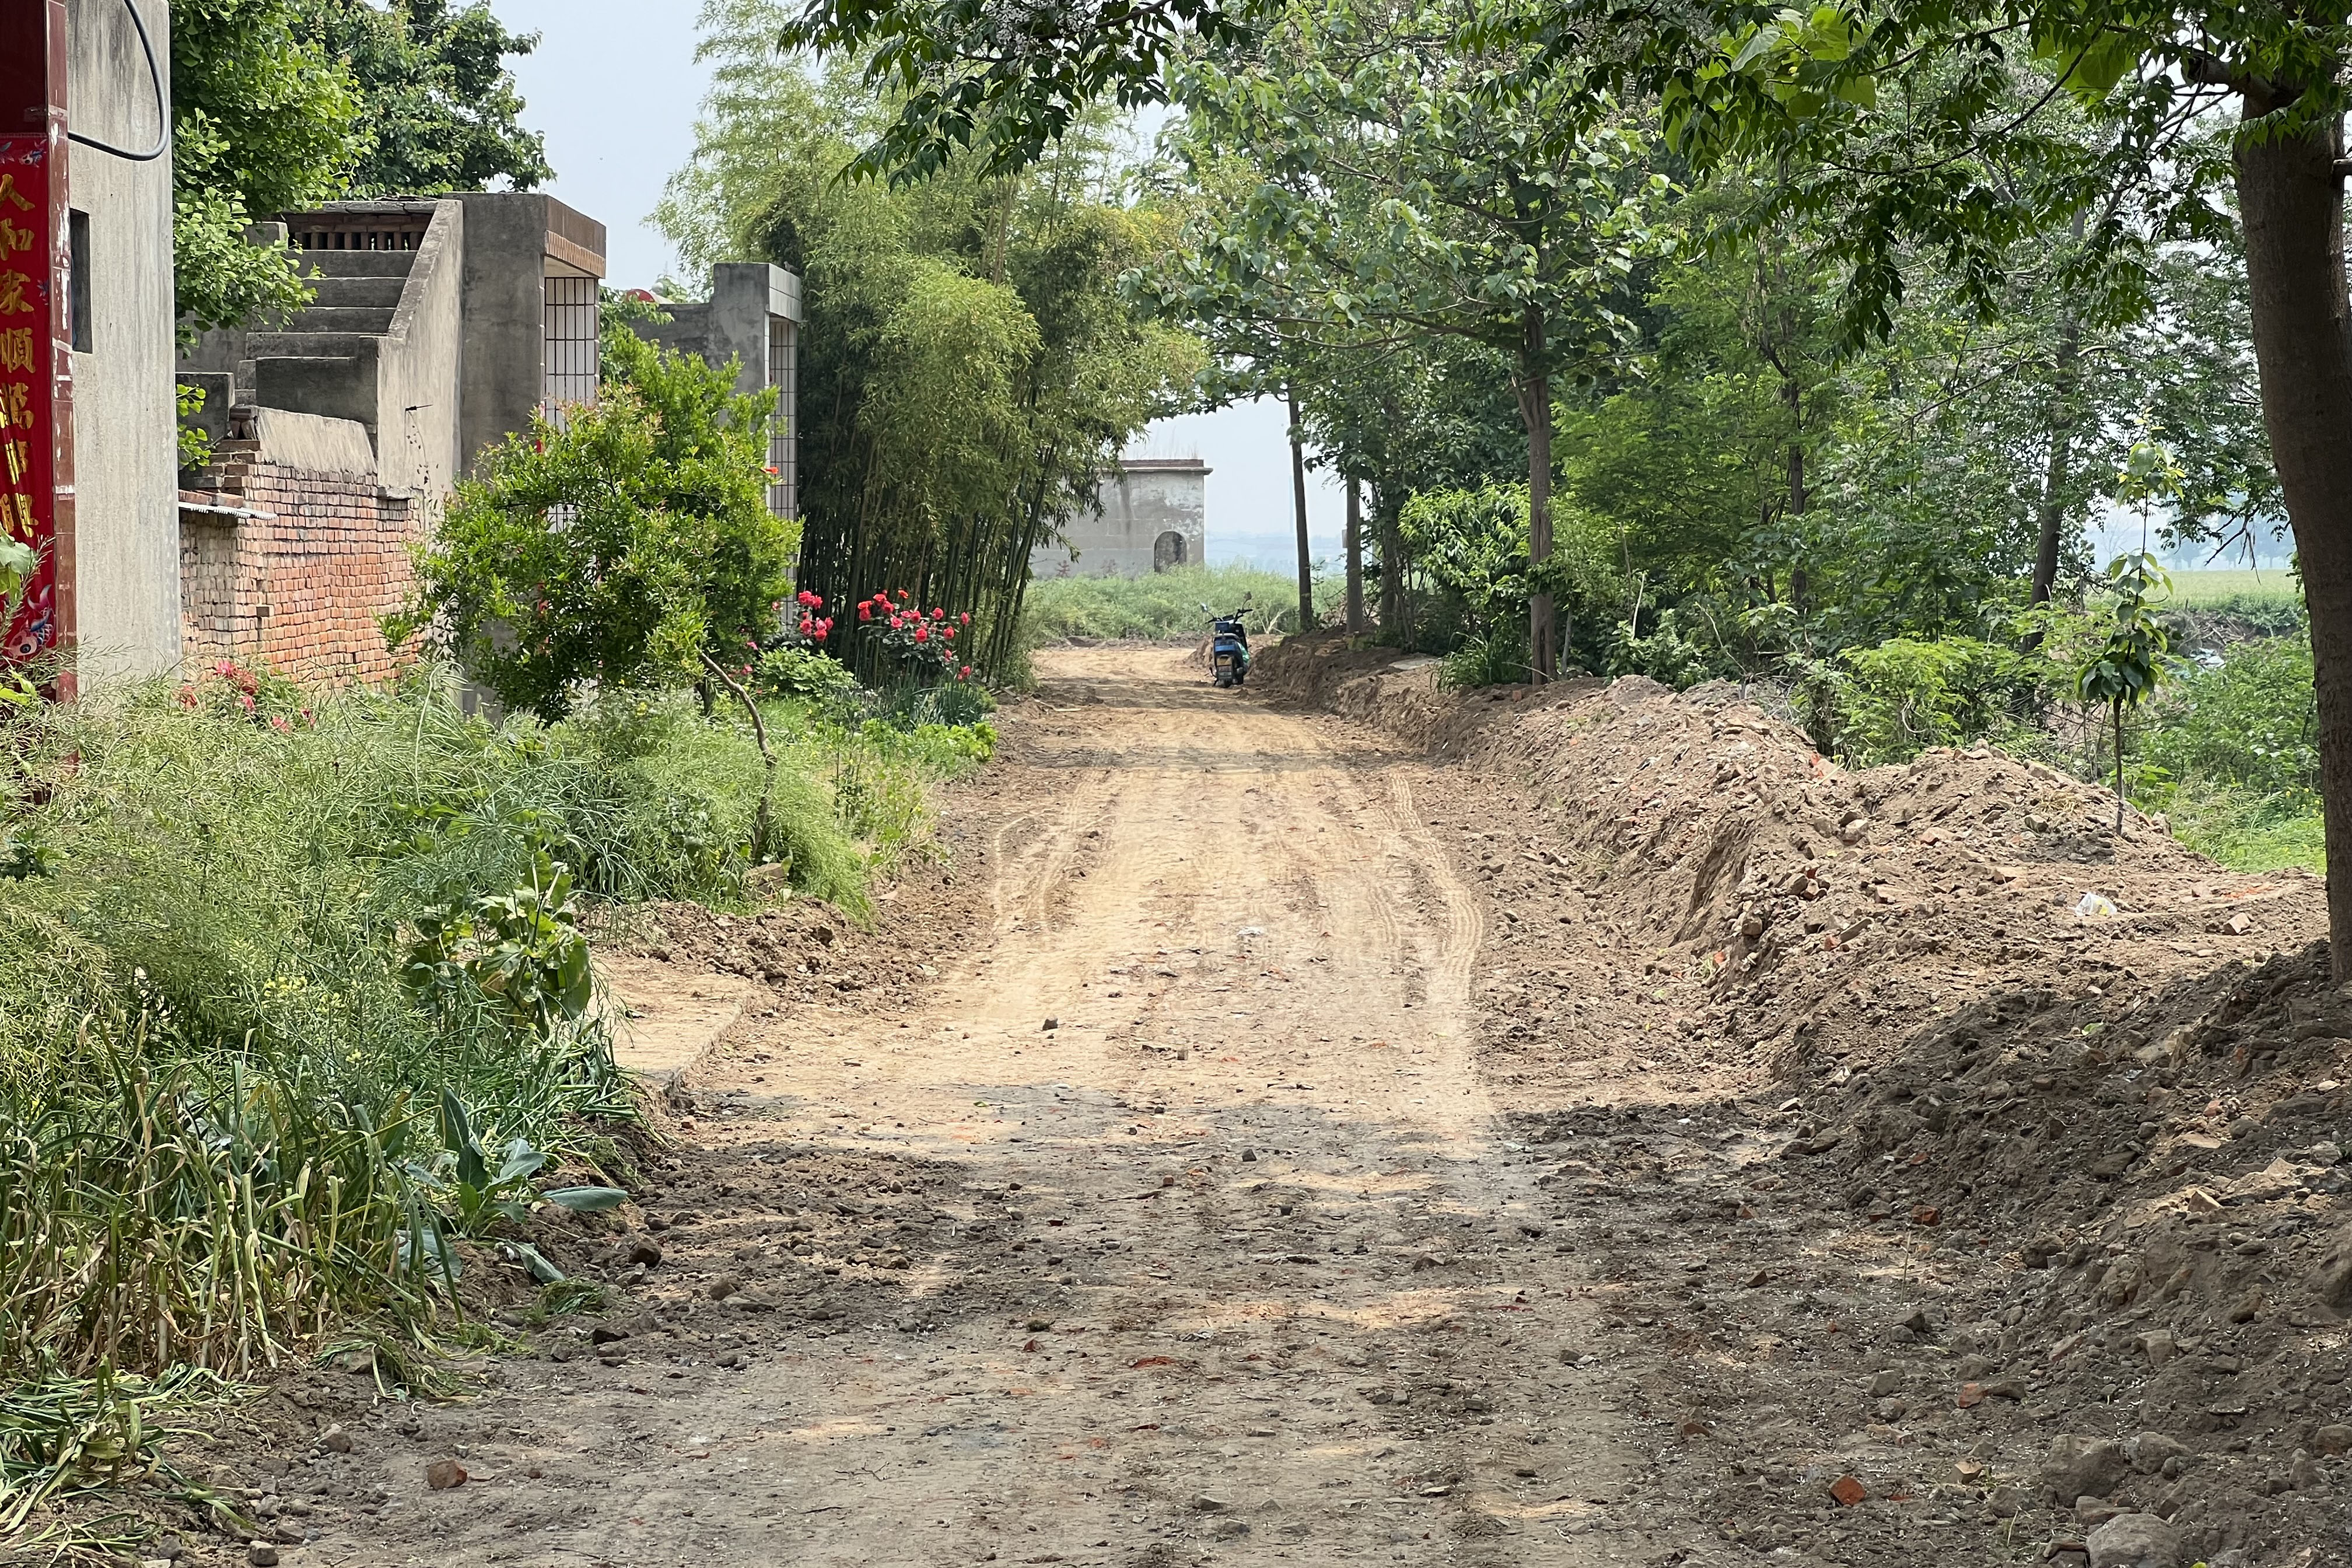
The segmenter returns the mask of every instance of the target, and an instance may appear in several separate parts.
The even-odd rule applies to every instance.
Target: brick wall
[[[217,452],[218,491],[183,492],[181,571],[184,654],[194,669],[225,658],[268,668],[302,680],[338,683],[382,681],[407,661],[386,647],[376,618],[397,605],[412,582],[408,548],[423,528],[423,509],[407,497],[385,493],[371,478],[309,471],[260,458],[255,442],[229,442]]]

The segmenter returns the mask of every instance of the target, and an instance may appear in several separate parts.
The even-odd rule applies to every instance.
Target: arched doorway
[[[1153,550],[1153,569],[1156,574],[1186,564],[1186,540],[1182,533],[1172,530],[1161,532],[1156,539]]]

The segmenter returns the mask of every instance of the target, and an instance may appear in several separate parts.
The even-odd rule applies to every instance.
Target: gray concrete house
[[[536,410],[595,401],[598,362],[599,283],[604,269],[604,227],[551,197],[535,193],[469,193],[432,199],[339,202],[287,216],[255,237],[296,247],[315,289],[312,305],[286,320],[205,333],[181,363],[181,381],[207,389],[205,421],[217,439],[226,436],[230,410],[247,405],[353,421],[364,427],[385,489],[428,500],[445,495],[483,448],[527,427]]]
[[[1034,550],[1031,563],[1032,576],[1139,576],[1205,562],[1205,489],[1210,468],[1197,457],[1178,458],[1129,458],[1099,480],[1095,511],[1071,520],[1061,542]]]
[[[404,655],[384,647],[376,623],[408,590],[411,546],[429,534],[458,478],[490,447],[526,428],[542,409],[552,416],[597,398],[604,227],[543,194],[470,193],[436,198],[333,203],[258,228],[256,242],[294,246],[315,290],[311,304],[286,319],[205,334],[183,363],[179,380],[207,391],[205,422],[218,451],[204,489],[182,494],[178,575],[183,641],[190,659],[247,659],[320,680],[379,680],[395,673]]]
[[[797,516],[797,338],[803,318],[801,277],[790,269],[763,263],[721,263],[712,268],[710,300],[701,302],[659,302],[667,321],[633,322],[638,334],[673,350],[696,353],[714,366],[738,362],[737,392],[746,394],[772,386],[779,394],[770,444],[771,509],[779,518]]]

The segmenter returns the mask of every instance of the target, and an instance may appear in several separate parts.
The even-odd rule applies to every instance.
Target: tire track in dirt
[[[506,1363],[499,1389],[471,1406],[423,1414],[425,1446],[467,1440],[495,1484],[427,1495],[390,1459],[382,1474],[399,1504],[338,1563],[670,1564],[1334,1563],[1595,1566],[1653,1561],[1686,1538],[1647,1509],[1633,1427],[1604,1409],[1597,1372],[1562,1360],[1594,1337],[1583,1259],[1547,1234],[1530,1157],[1507,1143],[1476,1068],[1469,989],[1483,934],[1478,902],[1419,821],[1396,759],[1317,724],[1213,692],[1161,650],[1092,650],[1049,657],[1043,713],[1009,717],[1002,782],[1029,795],[992,836],[994,929],[904,1017],[791,1008],[742,1025],[701,1087],[741,1113],[699,1124],[696,1167],[742,1174],[662,1202],[694,1212],[643,1288],[663,1315],[604,1360]],[[902,1256],[742,1245],[798,1215],[891,1206]],[[793,1172],[818,1161],[868,1163],[866,1191],[786,1197]],[[762,1313],[713,1306],[709,1283],[730,1270]],[[748,1343],[746,1366],[713,1365],[718,1343]],[[815,1300],[853,1302],[844,1319],[807,1311]]]

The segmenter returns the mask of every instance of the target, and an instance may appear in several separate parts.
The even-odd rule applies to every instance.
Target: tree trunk
[[[1362,518],[1360,481],[1351,474],[1346,483],[1346,599],[1345,620],[1346,629],[1349,636],[1361,635],[1365,628],[1365,612],[1362,573]]]
[[[1288,409],[1296,531],[1299,627],[1302,633],[1313,630],[1315,625],[1303,434],[1295,386],[1286,385],[1286,397]]]
[[[1530,305],[1525,312],[1518,360],[1517,395],[1528,437],[1529,498],[1529,560],[1532,566],[1549,561],[1554,544],[1550,503],[1551,428],[1545,319],[1540,310]],[[1531,680],[1538,684],[1552,679],[1558,673],[1554,598],[1547,589],[1531,594],[1529,614],[1529,661]]]
[[[2061,551],[2066,489],[2071,480],[2072,450],[2075,431],[2075,403],[2079,375],[2081,334],[2079,322],[2070,310],[2062,325],[2053,381],[2051,447],[2037,517],[2039,533],[2030,600],[2034,606],[2047,604],[2053,595]]]
[[[1380,622],[1385,637],[1394,646],[1404,647],[1403,581],[1404,564],[1398,510],[1392,499],[1393,486],[1382,485],[1375,488],[1373,500],[1378,530],[1378,551],[1381,568]]]
[[[2342,153],[2342,120],[2330,115],[2324,125],[2293,135],[2256,139],[2242,132],[2233,152],[2246,251],[2252,324],[2266,428],[2304,577],[2315,662],[2333,973],[2338,984],[2352,980],[2352,310],[2347,311],[2343,221],[2344,182],[2334,164]],[[2249,119],[2277,109],[2282,100],[2257,89],[2247,94],[2244,112]]]

